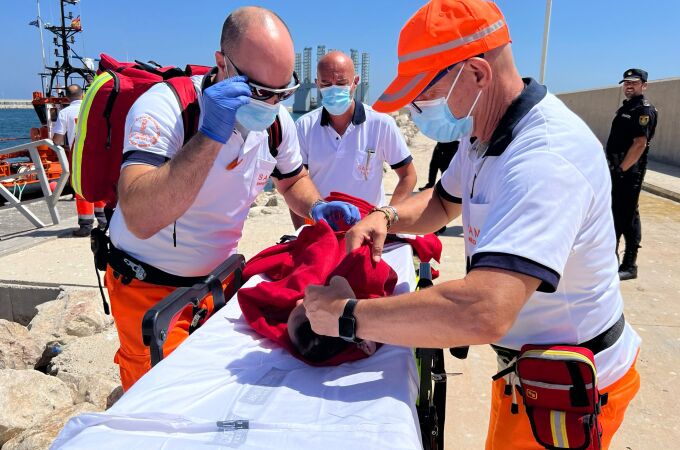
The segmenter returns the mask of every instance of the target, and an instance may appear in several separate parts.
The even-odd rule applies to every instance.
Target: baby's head
[[[332,337],[320,335],[313,331],[309,320],[306,316],[304,307],[300,299],[290,314],[287,322],[288,328],[288,333],[291,341],[299,353],[310,362],[319,363],[327,360],[341,353],[352,344],[338,337]]]

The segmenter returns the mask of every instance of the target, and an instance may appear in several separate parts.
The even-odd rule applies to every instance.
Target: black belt
[[[207,276],[184,277],[168,273],[162,270],[138,260],[125,252],[116,248],[109,242],[108,264],[114,271],[121,275],[123,284],[128,284],[134,279],[147,283],[166,286],[177,287],[187,287],[204,281]]]
[[[612,346],[619,338],[622,334],[625,326],[625,319],[623,313],[618,320],[608,329],[591,339],[585,342],[576,345],[587,348],[592,351],[594,355]],[[500,358],[507,362],[506,363],[519,356],[520,352],[518,350],[510,349],[491,344],[491,346]]]

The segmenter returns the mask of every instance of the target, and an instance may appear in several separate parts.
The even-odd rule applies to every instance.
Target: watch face
[[[341,317],[339,320],[339,334],[342,339],[353,341],[355,337],[355,319],[352,317]]]

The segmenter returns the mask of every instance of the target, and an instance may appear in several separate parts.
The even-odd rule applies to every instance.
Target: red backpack
[[[184,145],[197,131],[200,112],[197,95],[191,76],[207,74],[212,68],[206,66],[188,65],[183,69],[175,67],[158,67],[142,62],[120,62],[105,54],[101,54],[98,74],[87,90],[80,107],[78,123],[72,150],[71,182],[75,192],[90,202],[105,201],[109,207],[114,207],[117,201],[117,184],[120,173],[124,145],[126,117],[134,102],[153,86],[159,83],[166,83],[174,93],[180,107],[184,129]],[[278,118],[268,131],[270,150],[275,157],[281,140],[281,126]]]
[[[195,75],[203,75],[210,71],[210,67],[189,65],[184,69],[173,67],[155,67],[149,64],[138,62],[119,62],[106,54],[102,54],[97,76],[88,88],[81,104],[75,140],[72,146],[71,182],[75,192],[89,201],[106,201],[110,207],[116,204],[116,189],[121,167],[126,116],[135,101],[153,86],[159,83],[166,83],[176,95],[181,110],[185,133],[185,143],[195,134],[198,125],[199,111],[196,91],[190,76]]]

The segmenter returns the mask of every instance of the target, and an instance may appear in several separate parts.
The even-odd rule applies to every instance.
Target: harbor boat
[[[60,19],[59,24],[44,23],[40,15],[40,4],[37,0],[38,17],[28,25],[37,26],[40,32],[44,72],[39,74],[41,82],[41,90],[33,92],[32,104],[40,123],[40,127],[31,128],[27,139],[33,142],[51,138],[53,127],[57,119],[58,112],[69,104],[65,91],[66,86],[78,83],[84,90],[95,75],[93,59],[81,57],[73,49],[77,37],[83,30],[80,17],[67,10],[77,4],[80,0],[59,0]],[[18,145],[0,154],[0,183],[19,200],[26,197],[42,195],[42,188],[28,149],[25,145]],[[44,169],[51,189],[53,189],[63,170],[55,152],[47,145],[38,145],[36,148],[39,154],[40,162]],[[43,30],[47,30],[53,36],[54,54],[55,61],[53,65],[48,65],[45,55],[43,36]],[[6,200],[0,195],[0,205]]]

